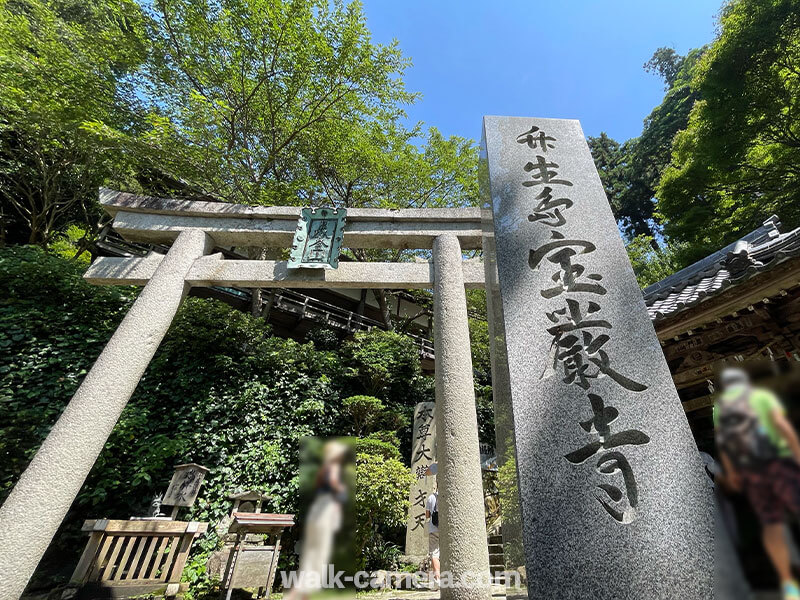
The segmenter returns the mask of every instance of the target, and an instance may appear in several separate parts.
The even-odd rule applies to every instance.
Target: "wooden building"
[[[644,290],[644,299],[662,346],[700,450],[713,451],[713,427],[711,417],[716,376],[724,365],[746,364],[759,381],[774,388],[791,409],[800,403],[800,388],[796,386],[800,355],[800,228],[781,234],[779,219],[773,215],[762,226],[726,247]]]

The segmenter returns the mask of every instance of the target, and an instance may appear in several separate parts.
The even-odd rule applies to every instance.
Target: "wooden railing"
[[[366,330],[376,327],[380,328],[384,326],[379,322],[364,316],[360,316],[353,312],[293,290],[279,289],[275,293],[272,309],[294,314],[302,318],[316,321],[327,326],[343,329],[351,333],[362,330]]]
[[[172,596],[178,592],[181,575],[193,541],[207,530],[207,523],[160,520],[86,520],[81,530],[90,533],[90,538],[70,581],[70,586],[84,586],[88,588],[118,588],[112,596],[129,596],[156,592]]]
[[[382,329],[386,327],[380,322],[295,291],[282,289],[276,291],[272,309],[291,313],[301,318],[313,320],[323,325],[345,330],[349,333],[377,328]],[[403,334],[415,341],[421,357],[433,360],[435,356],[433,341],[418,335],[407,332]]]

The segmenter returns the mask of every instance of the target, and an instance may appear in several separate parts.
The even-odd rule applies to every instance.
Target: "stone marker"
[[[405,553],[409,560],[419,563],[428,553],[428,536],[425,515],[425,503],[429,495],[436,490],[436,475],[425,475],[429,467],[436,462],[435,433],[435,402],[423,402],[416,405],[414,415],[411,461],[411,468],[414,479],[410,491],[410,506],[407,527]]]
[[[503,322],[495,330],[504,332],[504,351],[513,416],[529,597],[533,598],[591,598],[611,600],[653,598],[707,599],[712,597],[714,563],[712,499],[696,447],[578,120],[484,117],[483,174],[488,181],[486,202],[492,211],[502,311],[494,311]]]

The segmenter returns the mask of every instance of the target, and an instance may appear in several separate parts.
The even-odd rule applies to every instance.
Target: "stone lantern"
[[[270,497],[255,491],[248,491],[230,495],[229,497],[233,502],[231,517],[235,512],[256,513],[261,513],[261,509],[263,502],[269,499]]]

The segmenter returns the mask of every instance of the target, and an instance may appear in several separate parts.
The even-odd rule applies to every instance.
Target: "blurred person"
[[[438,485],[436,491],[429,495],[426,501],[426,510],[425,512],[427,524],[429,545],[429,554],[434,576],[433,584],[436,588],[440,582],[440,561],[439,530],[438,526],[439,522],[438,501]],[[438,463],[433,463],[427,470],[426,475],[436,475],[438,470]]]
[[[726,485],[736,491],[744,491],[761,524],[763,544],[780,579],[784,600],[800,600],[800,587],[792,575],[790,552],[785,535],[786,511],[800,517],[800,440],[795,429],[788,420],[783,405],[773,393],[765,389],[754,387],[747,372],[738,368],[726,368],[720,375],[721,394],[714,405],[713,414],[717,444],[724,468]]]
[[[348,491],[343,479],[343,465],[350,449],[340,441],[330,440],[323,446],[323,461],[316,475],[314,486],[314,499],[311,503],[304,530],[297,584],[286,596],[287,600],[307,599],[311,593],[321,588],[332,555],[334,538],[342,523],[343,507],[348,498]]]

